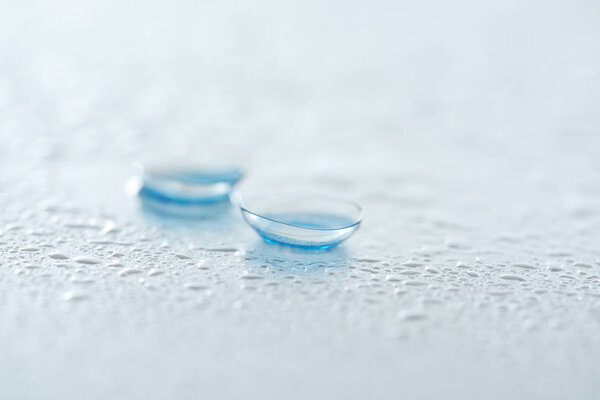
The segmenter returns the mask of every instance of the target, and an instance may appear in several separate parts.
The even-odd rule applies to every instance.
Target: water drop
[[[250,274],[245,274],[240,277],[240,279],[251,280],[255,280],[264,279],[264,277],[260,275]]]
[[[196,283],[189,282],[184,284],[184,287],[188,289],[197,291],[201,290],[205,290],[209,289],[209,287],[205,285],[203,285]]]
[[[515,275],[501,275],[500,278],[505,279],[508,281],[517,281],[524,282],[525,280],[525,278]]]
[[[537,269],[537,267],[531,264],[527,263],[513,263],[515,264],[511,264],[515,267],[526,269]]]
[[[35,252],[40,251],[40,249],[35,247],[24,247],[26,248],[21,248],[20,251],[29,252]]]
[[[407,270],[398,272],[399,274],[404,275],[412,276],[413,275],[417,275],[422,274],[418,271]]]
[[[121,270],[119,273],[120,276],[128,276],[130,275],[142,273],[142,271],[138,269],[132,268],[128,268]]]
[[[69,258],[68,256],[62,253],[56,252],[48,254],[48,257],[55,259],[64,260]]]
[[[77,256],[72,260],[78,263],[91,265],[100,263],[102,262],[94,258],[85,256]]]
[[[206,248],[203,250],[214,252],[237,252],[239,249],[235,247],[227,247],[223,246],[225,247],[218,247]]]
[[[402,265],[409,267],[419,267],[425,265],[423,264],[418,262],[414,262],[410,261],[411,262],[406,262]]]
[[[429,284],[427,282],[419,281],[405,281],[404,284],[408,286],[425,286]]]
[[[359,262],[372,263],[377,263],[382,261],[381,259],[371,258],[359,258],[355,260]]]
[[[108,264],[108,267],[119,268],[121,268],[125,266],[122,263],[118,262],[113,262]]]

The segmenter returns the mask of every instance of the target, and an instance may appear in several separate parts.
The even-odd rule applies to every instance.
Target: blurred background
[[[600,211],[600,3],[591,0],[473,1],[306,0],[302,1],[22,1],[0,0],[0,245],[0,289],[0,326],[0,378],[5,375],[11,398],[73,398],[91,388],[93,398],[191,398],[204,390],[212,397],[265,397],[265,384],[278,398],[396,398],[403,390],[412,397],[557,398],[575,393],[579,399],[598,395],[597,375],[598,281],[586,280],[597,270]],[[115,222],[138,246],[207,256],[193,246],[236,244],[249,255],[257,246],[251,232],[241,225],[168,234],[140,219],[134,202],[123,189],[135,163],[174,162],[241,165],[248,173],[241,189],[247,194],[279,189],[322,191],[358,200],[365,206],[365,225],[340,254],[326,260],[346,266],[334,277],[319,274],[301,279],[321,281],[320,286],[290,285],[275,294],[261,287],[249,292],[238,284],[239,272],[253,269],[242,259],[223,255],[219,276],[193,278],[215,283],[213,300],[175,293],[192,272],[183,260],[118,250],[112,244],[98,244],[91,234],[72,233],[80,221]],[[26,268],[13,274],[15,262],[50,263],[40,255],[18,256],[20,249],[46,243],[72,255],[125,253],[126,266],[141,269],[165,265],[177,266],[176,273],[163,275],[161,289],[152,296],[139,292],[137,279],[110,278],[100,269],[85,301],[70,309],[59,298],[67,288],[60,275]],[[461,262],[482,264],[479,272],[420,277],[424,286],[443,288],[427,295],[362,265],[360,259],[375,259],[387,272],[411,260],[443,272]],[[525,283],[509,278],[502,281],[495,269],[526,262],[534,266]],[[586,264],[595,270],[563,279],[549,269]],[[426,325],[405,324],[406,312],[428,308]],[[278,256],[267,252],[249,256],[252,264],[278,263]],[[29,386],[33,375],[43,383]],[[536,289],[555,293],[544,298]]]
[[[43,197],[59,193],[87,204],[123,205],[122,187],[136,162],[238,164],[250,172],[245,191],[253,192],[285,185],[344,194],[364,201],[365,195],[420,204],[435,197],[457,199],[462,212],[483,206],[485,217],[492,202],[501,214],[505,201],[518,197],[517,207],[529,201],[536,209],[541,202],[567,208],[587,207],[589,193],[598,194],[600,162],[595,154],[599,144],[600,100],[598,6],[592,1],[479,2],[475,1],[374,2],[328,0],[316,2],[227,1],[223,2],[112,2],[108,1],[22,2],[3,1],[0,16],[0,95],[1,179],[25,186],[18,198],[28,199],[33,185]],[[501,220],[514,214],[514,207],[508,207]],[[498,203],[498,193],[511,193]],[[26,179],[14,174],[16,168]]]
[[[315,2],[237,1],[113,2],[109,1],[21,2],[3,1],[0,28],[0,89],[2,160],[19,157],[22,163],[44,162],[45,169],[69,161],[85,166],[109,159],[111,164],[146,158],[187,158],[233,162],[287,174],[306,175],[306,168],[337,173],[352,164],[361,164],[361,168],[393,168],[397,159],[411,159],[411,164],[434,163],[441,169],[452,168],[459,174],[471,172],[473,164],[459,160],[454,148],[467,148],[468,156],[483,158],[477,162],[510,164],[506,157],[525,158],[532,169],[544,153],[553,152],[555,161],[542,166],[549,171],[571,154],[597,146],[599,61],[598,6],[592,1],[475,2],[423,1],[418,4],[384,1],[324,1]]]

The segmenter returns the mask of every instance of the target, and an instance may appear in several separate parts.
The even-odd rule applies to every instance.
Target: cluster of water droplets
[[[30,292],[32,304],[43,303],[45,307],[61,309],[60,301],[85,310],[104,309],[125,309],[133,303],[158,317],[165,312],[185,313],[194,310],[211,315],[231,315],[234,319],[259,314],[264,306],[277,314],[287,310],[297,316],[308,316],[317,311],[328,316],[324,319],[349,329],[379,329],[384,337],[401,338],[418,332],[422,334],[455,323],[457,318],[470,318],[470,323],[498,323],[511,313],[510,325],[518,330],[563,329],[586,313],[595,314],[600,303],[600,262],[592,257],[576,257],[570,252],[550,249],[543,257],[533,255],[526,260],[506,260],[505,253],[477,250],[450,238],[438,247],[422,247],[402,256],[392,249],[371,251],[378,246],[369,243],[337,248],[333,251],[310,253],[265,245],[250,235],[241,234],[235,241],[214,241],[196,224],[173,229],[171,224],[138,219],[124,220],[105,212],[89,219],[85,213],[67,206],[42,204],[31,211],[22,213],[19,219],[3,225],[0,237],[0,251],[2,258],[2,281],[7,290],[5,297],[9,304],[14,301],[11,294],[22,288]],[[565,313],[556,312],[578,302],[578,308]],[[512,242],[502,237],[494,240],[501,245]],[[232,229],[243,229],[234,222]],[[300,324],[300,318],[290,324]]]

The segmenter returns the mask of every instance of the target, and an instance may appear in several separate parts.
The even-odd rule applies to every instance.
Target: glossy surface
[[[265,241],[300,248],[325,250],[335,247],[352,235],[358,228],[362,221],[362,210],[359,205],[343,200],[319,196],[295,195],[280,194],[253,198],[243,201],[240,207],[245,220]]]

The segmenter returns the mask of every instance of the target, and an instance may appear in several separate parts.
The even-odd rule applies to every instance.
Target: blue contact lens
[[[360,226],[362,219],[362,209],[358,204],[344,200],[321,196],[299,195],[285,195],[281,194],[256,197],[242,200],[240,206],[245,221],[267,242],[308,249],[328,249],[336,246],[352,235]]]
[[[144,208],[162,214],[180,216],[210,216],[218,213],[229,207],[229,197],[234,187],[239,181],[243,175],[240,169],[236,168],[207,169],[187,168],[178,168],[166,169],[147,169],[143,171],[140,188],[138,194]]]

